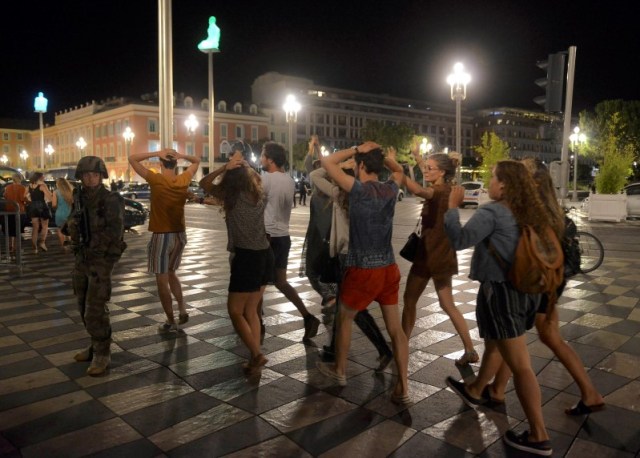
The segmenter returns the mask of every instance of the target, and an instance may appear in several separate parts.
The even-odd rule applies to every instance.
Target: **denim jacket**
[[[510,209],[498,202],[493,202],[479,207],[471,218],[463,227],[460,222],[458,209],[449,209],[445,214],[445,231],[449,237],[454,250],[460,250],[475,246],[471,262],[469,278],[480,281],[506,281],[506,273],[500,265],[494,255],[489,252],[487,240],[490,240],[498,254],[509,264],[513,261],[515,251],[519,238],[519,229],[516,221]]]

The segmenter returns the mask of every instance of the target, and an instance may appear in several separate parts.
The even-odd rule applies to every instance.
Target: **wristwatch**
[[[359,153],[358,146],[353,146],[352,148],[355,153],[357,154]]]

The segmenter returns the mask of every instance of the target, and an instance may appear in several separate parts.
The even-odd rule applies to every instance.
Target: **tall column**
[[[158,74],[159,80],[159,113],[160,149],[173,148],[173,89],[172,48],[172,0],[158,0],[158,26],[159,34],[158,38],[159,64]]]

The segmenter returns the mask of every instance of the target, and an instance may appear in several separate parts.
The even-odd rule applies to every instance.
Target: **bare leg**
[[[394,396],[403,396],[408,395],[408,340],[402,328],[402,321],[400,315],[399,306],[397,305],[383,305],[381,308],[386,327],[392,341],[394,359],[398,370],[398,381],[394,390]]]
[[[169,273],[156,273],[156,282],[159,296],[161,304],[166,315],[167,322],[174,325],[175,321],[172,306],[172,298],[170,286],[169,281]]]
[[[345,375],[346,370],[347,358],[351,341],[352,325],[355,315],[358,312],[350,308],[341,303],[339,305],[339,310],[336,319],[338,322],[336,329],[336,341],[335,364],[335,370],[338,375]]]
[[[446,278],[434,278],[434,285],[438,296],[439,302],[441,307],[449,317],[462,341],[466,353],[474,350],[474,348],[466,321],[461,313],[455,305],[452,294],[451,276]]]
[[[176,300],[178,305],[180,314],[186,314],[186,308],[184,302],[181,284],[179,279],[175,271],[170,271],[168,274],[168,279],[170,290],[173,296]]]
[[[404,306],[402,313],[402,325],[403,331],[407,339],[411,338],[412,331],[414,327],[417,315],[416,310],[418,300],[428,284],[429,278],[423,278],[409,272],[403,297]]]
[[[261,291],[247,293],[229,292],[228,297],[228,312],[234,328],[243,342],[249,350],[252,359],[256,357],[261,353],[260,348],[260,326],[257,317],[257,305],[261,296]]]
[[[530,440],[534,442],[544,441],[549,439],[544,423],[542,412],[540,387],[531,366],[530,357],[527,349],[525,335],[514,338],[496,341],[499,350],[506,363],[508,364],[513,373],[515,389],[529,424],[530,428]]]
[[[40,219],[38,218],[32,218],[32,243],[33,247],[37,252],[38,237],[40,229]]]
[[[299,296],[297,292],[288,282],[286,278],[286,269],[275,269],[276,274],[275,285],[278,290],[285,295],[286,298],[296,307],[299,312],[303,317],[309,314],[304,304]]]
[[[503,361],[502,357],[499,351],[495,340],[485,340],[485,350],[482,357],[481,365],[475,380],[470,384],[466,385],[467,393],[474,398],[479,399],[481,398],[483,389],[495,375]]]
[[[49,219],[43,219],[41,223],[41,242],[44,246],[48,232]]]
[[[581,391],[582,402],[588,406],[601,404],[605,401],[602,396],[596,389],[588,375],[580,358],[573,348],[561,337],[559,329],[557,308],[553,308],[548,320],[545,314],[537,314],[535,323],[541,341],[552,350],[555,355],[569,372]]]

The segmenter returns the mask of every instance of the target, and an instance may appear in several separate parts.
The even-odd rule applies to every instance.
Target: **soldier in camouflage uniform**
[[[105,373],[110,363],[111,328],[107,303],[111,295],[111,276],[114,265],[119,259],[126,246],[123,238],[124,200],[118,193],[107,190],[102,183],[102,178],[108,178],[106,167],[102,159],[94,156],[87,156],[80,159],[74,176],[82,182],[82,186],[74,191],[74,202],[72,211],[66,225],[66,230],[71,238],[72,248],[75,255],[75,266],[72,275],[74,292],[77,298],[80,314],[86,329],[91,337],[91,346],[73,356],[76,361],[92,361],[86,373],[94,377]]]

